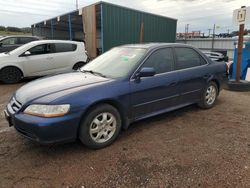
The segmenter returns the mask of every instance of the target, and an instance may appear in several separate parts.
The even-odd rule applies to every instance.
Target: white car
[[[226,60],[225,56],[221,53],[215,52],[211,52],[205,51],[207,52],[202,52],[207,56],[212,60],[215,61],[225,61]]]
[[[88,60],[87,54],[85,50],[85,46],[83,42],[66,41],[58,40],[41,40],[28,43],[10,52],[0,54],[0,80],[5,83],[17,83],[23,78],[27,77],[42,76],[53,74],[68,72],[76,70],[86,64]]]

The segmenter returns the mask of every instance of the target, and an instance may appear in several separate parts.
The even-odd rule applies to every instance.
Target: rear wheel
[[[5,83],[9,84],[18,83],[22,78],[22,73],[18,68],[14,67],[6,67],[2,69],[0,73],[0,80]]]
[[[82,143],[86,146],[93,149],[99,149],[107,146],[111,144],[118,136],[121,129],[121,124],[122,124],[120,115],[117,109],[110,105],[106,104],[102,104],[97,106],[90,111],[82,123],[80,127],[79,133],[79,137]]]
[[[216,83],[212,82],[210,82],[204,91],[202,98],[202,99],[198,105],[202,108],[206,109],[211,108],[214,106],[218,96],[218,88]]]
[[[87,63],[81,62],[76,63],[73,67],[73,70],[77,70],[86,64]]]

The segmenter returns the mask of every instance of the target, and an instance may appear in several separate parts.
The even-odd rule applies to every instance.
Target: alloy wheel
[[[211,85],[207,88],[207,89],[205,98],[208,105],[211,105],[215,102],[217,93],[215,86]]]
[[[97,143],[104,143],[111,139],[115,133],[117,126],[117,122],[116,117],[112,114],[107,112],[103,112],[105,113],[98,114],[93,120],[90,125],[89,132],[91,139]]]

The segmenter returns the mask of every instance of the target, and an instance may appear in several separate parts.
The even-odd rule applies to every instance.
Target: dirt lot
[[[79,143],[51,146],[40,146],[18,135],[13,128],[9,128],[3,117],[0,117],[0,187],[97,187],[250,187],[250,93],[238,93],[223,91],[220,96],[216,107],[210,110],[200,110],[196,105],[133,124],[127,131],[123,132],[115,143],[109,147],[98,151],[88,150]],[[0,111],[2,111],[11,95],[20,85],[0,85]]]

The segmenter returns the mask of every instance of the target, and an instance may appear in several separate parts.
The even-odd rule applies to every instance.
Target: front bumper
[[[9,123],[10,126],[14,126],[18,133],[25,137],[29,139],[37,142],[41,144],[52,144],[57,143],[68,142],[76,140],[77,136],[78,127],[80,122],[80,117],[81,117],[80,113],[74,113],[68,114],[62,117],[46,118],[33,116],[21,113],[16,114],[12,114],[6,109],[4,112],[6,119]]]

